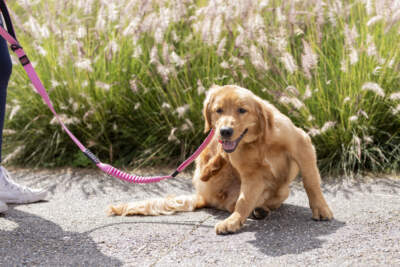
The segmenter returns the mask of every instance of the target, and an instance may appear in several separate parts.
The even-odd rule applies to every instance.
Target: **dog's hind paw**
[[[265,210],[262,208],[255,208],[252,212],[251,214],[251,218],[257,220],[261,220],[267,217],[270,211],[266,210]]]

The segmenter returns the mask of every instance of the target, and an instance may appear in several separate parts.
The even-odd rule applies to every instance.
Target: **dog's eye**
[[[224,112],[223,111],[222,108],[219,108],[215,111],[220,114]]]
[[[243,114],[247,112],[247,110],[243,108],[239,108],[238,111],[239,113]]]

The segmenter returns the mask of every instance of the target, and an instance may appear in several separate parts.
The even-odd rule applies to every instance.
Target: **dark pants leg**
[[[6,99],[8,82],[11,75],[12,69],[12,64],[8,49],[7,42],[0,36],[0,163],[2,158],[1,158],[3,130],[5,115]],[[0,26],[4,26],[3,25],[1,17],[0,18]]]

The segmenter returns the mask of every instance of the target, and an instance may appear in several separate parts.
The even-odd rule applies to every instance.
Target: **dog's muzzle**
[[[223,149],[225,152],[230,153],[234,152],[237,147],[239,143],[246,133],[247,133],[248,129],[245,129],[243,133],[235,140],[234,141],[224,140],[219,140],[219,141],[222,145]]]

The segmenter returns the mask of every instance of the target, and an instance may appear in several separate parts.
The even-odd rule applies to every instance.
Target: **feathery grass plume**
[[[246,37],[244,29],[239,25],[237,29],[237,30],[239,33],[236,38],[235,41],[235,47],[236,47],[243,50],[248,50],[246,42]]]
[[[141,20],[142,19],[138,16],[132,19],[127,27],[123,30],[122,34],[125,36],[127,36],[134,35],[137,30],[138,30]]]
[[[3,135],[12,135],[16,133],[18,133],[14,130],[8,129],[3,129]]]
[[[194,131],[193,125],[192,124],[190,120],[186,119],[184,124],[182,124],[182,127],[181,125],[180,130],[183,132],[187,131],[191,130],[189,131]]]
[[[235,66],[240,67],[241,67],[245,65],[245,61],[243,59],[233,56],[232,58],[231,56],[231,61]]]
[[[316,128],[312,128],[306,133],[309,135],[312,137],[313,137],[317,136],[321,134],[321,130]]]
[[[299,100],[298,98],[294,97],[281,96],[279,100],[281,103],[286,104],[290,104],[295,108],[298,110],[300,110],[303,106],[304,108],[304,103]]]
[[[83,70],[90,72],[93,72],[92,64],[91,60],[86,58],[83,58],[81,59],[75,63],[75,67],[76,67]]]
[[[150,63],[153,64],[159,63],[158,50],[156,46],[153,46],[150,52]]]
[[[143,50],[141,46],[137,46],[134,48],[133,55],[131,55],[135,58],[139,59],[143,54]]]
[[[169,76],[171,73],[171,68],[160,63],[158,63],[156,68],[158,73],[161,77],[165,85],[166,84],[167,84],[169,80]]]
[[[380,15],[376,15],[378,16],[375,16],[369,19],[366,25],[369,27],[375,24],[379,21],[383,19],[384,18]]]
[[[174,142],[178,144],[180,143],[180,141],[175,135],[176,130],[177,132],[177,128],[173,127],[175,128],[172,128],[168,137],[168,141],[170,142]]]
[[[34,17],[30,16],[29,15],[28,21],[23,25],[25,29],[30,29],[30,33],[34,36],[36,40],[42,40],[50,37],[50,32],[47,26],[43,24],[42,26]]]
[[[345,97],[343,101],[345,103],[349,102],[351,99],[350,97]]]
[[[400,104],[398,104],[395,108],[391,108],[391,111],[393,115],[397,115],[400,111]]]
[[[364,3],[367,14],[367,15],[371,15],[373,11],[373,0],[362,0],[363,4]]]
[[[327,122],[323,125],[321,129],[321,133],[323,133],[333,128],[336,124],[336,122],[330,121]]]
[[[361,140],[357,135],[353,135],[352,144],[353,142],[353,147],[355,150],[358,160],[362,159],[361,158]]]
[[[171,60],[169,52],[170,52],[170,47],[168,43],[167,42],[163,42],[162,49],[162,61],[167,67],[171,62]],[[173,51],[173,48],[172,49]]]
[[[172,63],[174,63],[177,67],[181,67],[185,64],[185,60],[181,59],[176,53],[177,52],[173,51],[170,56]]]
[[[221,38],[223,39],[219,42],[217,50],[217,55],[221,57],[223,56],[226,50],[225,48],[227,40],[225,36],[224,38]]]
[[[367,55],[370,56],[378,56],[377,51],[373,38],[370,34],[367,34]]]
[[[389,99],[394,101],[399,100],[400,100],[400,92],[394,92],[396,93],[392,93],[389,98]]]
[[[116,3],[110,1],[106,1],[107,14],[107,18],[112,22],[116,21],[118,19],[119,15],[119,9]]]
[[[303,95],[302,99],[304,100],[308,99],[312,97],[312,92],[309,85],[308,86],[307,84],[306,89]]]
[[[96,87],[103,89],[105,91],[109,91],[111,87],[111,85],[107,83],[99,81],[96,81],[95,83]]]
[[[373,143],[373,138],[370,136],[363,136],[363,139],[364,143],[369,144]]]
[[[212,24],[212,32],[211,36],[212,44],[217,45],[220,39],[220,37],[222,30],[223,19],[221,15],[218,15],[214,20]]]
[[[308,79],[311,79],[311,70],[315,68],[317,66],[318,60],[318,55],[314,53],[314,52],[308,42],[303,39],[302,40],[302,41],[304,49],[302,55],[302,64],[303,70],[305,74]]]
[[[163,109],[170,109],[171,107],[172,106],[168,103],[164,102],[161,106]]]
[[[79,27],[76,33],[76,37],[80,39],[84,38],[85,36],[86,38],[87,33],[86,28],[83,26],[79,26]]]
[[[108,60],[111,60],[113,55],[117,53],[119,51],[119,47],[118,43],[114,40],[111,40],[107,45],[105,48],[105,52],[108,53]]]
[[[300,93],[296,87],[292,85],[290,85],[286,87],[285,90],[287,92],[291,95],[299,96],[300,94]]]
[[[290,53],[286,52],[285,52],[280,59],[283,63],[287,71],[291,74],[292,74],[297,71],[298,68],[293,57]]]
[[[363,110],[361,109],[357,111],[357,115],[361,115],[368,119],[369,118],[368,114]]]
[[[86,121],[84,122],[88,121],[89,118],[95,114],[95,111],[92,109],[90,109],[90,110],[86,112],[83,116],[83,121]]]
[[[350,53],[349,54],[350,64],[353,65],[357,63],[359,59],[358,52],[354,47],[350,47],[352,48],[349,48]]]
[[[230,67],[229,63],[226,61],[222,61],[224,62],[221,62],[220,66],[225,69],[229,69]]]
[[[205,91],[205,88],[202,83],[200,79],[197,81],[197,91],[198,95],[202,95]]]
[[[35,45],[35,48],[41,56],[45,56],[47,55],[47,51],[40,45]]]
[[[264,59],[262,54],[261,53],[255,45],[251,45],[250,50],[250,58],[251,62],[255,67],[257,69],[263,71],[268,70],[268,65]]]
[[[76,124],[80,123],[80,119],[79,119],[75,117],[69,117],[68,115],[64,114],[59,114],[59,118],[65,125],[69,125]],[[50,122],[51,125],[57,125],[59,122],[57,118],[57,117],[54,116]]]
[[[350,116],[349,119],[350,122],[354,122],[358,120],[358,116],[354,115],[352,116]]]
[[[19,105],[15,105],[13,106],[8,118],[10,119],[8,120],[12,120],[14,117],[18,112],[21,108],[21,106]]]
[[[2,163],[6,163],[11,161],[15,158],[19,156],[18,155],[22,152],[23,152],[23,151],[25,147],[26,146],[23,145],[16,147],[13,152],[8,154],[2,161]]]
[[[137,82],[135,78],[133,80],[132,78],[129,82],[130,87],[131,91],[135,94],[138,93],[139,89],[137,85]]]
[[[340,63],[341,63],[341,65],[340,70],[345,73],[349,72],[348,71],[347,60],[343,59],[342,59]]]
[[[362,90],[365,91],[369,91],[373,92],[377,95],[383,97],[385,96],[384,90],[376,83],[372,82],[367,82],[362,85]]]
[[[157,44],[159,44],[163,43],[164,35],[164,33],[161,27],[157,27],[159,28],[156,28],[154,35],[154,39]]]
[[[348,24],[345,24],[344,29],[345,43],[348,48],[350,48],[356,45],[356,40],[359,36],[358,32],[356,27],[354,26],[350,29]]]
[[[186,105],[181,106],[176,109],[176,112],[178,116],[178,118],[183,118],[185,114],[189,109],[189,104],[184,104]]]

